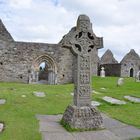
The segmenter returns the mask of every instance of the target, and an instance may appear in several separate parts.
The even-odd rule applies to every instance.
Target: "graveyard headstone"
[[[122,86],[124,83],[124,78],[119,78],[117,82],[117,86]]]
[[[105,76],[105,72],[104,67],[101,67],[100,76],[100,77],[104,78]]]

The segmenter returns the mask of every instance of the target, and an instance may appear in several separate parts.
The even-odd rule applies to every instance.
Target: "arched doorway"
[[[47,82],[48,80],[48,76],[49,72],[48,74],[49,70],[48,72],[49,67],[47,63],[46,62],[42,62],[39,66],[39,72],[38,79],[41,83],[41,81],[44,82],[42,81]]]
[[[40,56],[33,61],[31,69],[31,74],[29,76],[29,83],[36,83],[51,84],[57,84],[57,69],[56,64],[52,58],[50,56],[46,55],[41,55],[43,56]]]
[[[130,70],[130,77],[133,77],[134,71],[132,67]]]

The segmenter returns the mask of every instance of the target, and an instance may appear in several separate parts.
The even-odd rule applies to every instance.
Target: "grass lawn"
[[[0,98],[3,98],[7,100],[5,105],[0,105],[0,121],[4,121],[6,126],[4,132],[0,134],[0,140],[41,140],[41,135],[38,130],[39,130],[39,124],[35,116],[37,114],[58,114],[63,113],[66,108],[68,104],[72,103],[72,97],[70,94],[73,90],[73,84],[59,85],[33,85],[14,83],[0,83]],[[101,97],[105,96],[109,96],[114,97],[120,99],[124,99],[123,96],[126,95],[131,95],[135,96],[140,97],[140,83],[136,83],[133,78],[125,78],[125,84],[121,87],[116,87],[116,82],[118,78],[114,77],[109,77],[103,78],[97,77],[93,77],[93,81],[92,86],[95,90],[102,94],[94,94],[92,97],[93,99],[101,102],[103,104],[98,109],[104,112],[108,115],[121,121],[135,126],[140,128],[140,104],[136,104],[128,102],[126,105],[111,105],[101,100]],[[46,93],[46,97],[42,98],[37,97],[33,96],[33,91],[41,91]],[[23,98],[22,95],[26,95],[28,97]],[[106,88],[104,90],[100,88]]]

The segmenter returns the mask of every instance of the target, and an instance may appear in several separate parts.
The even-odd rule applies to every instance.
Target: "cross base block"
[[[69,125],[71,128],[78,129],[88,130],[93,129],[98,129],[103,128],[103,120],[100,114],[97,110],[97,109],[92,106],[88,106],[78,107],[73,105],[69,105],[66,110],[62,118],[62,122],[63,122]]]

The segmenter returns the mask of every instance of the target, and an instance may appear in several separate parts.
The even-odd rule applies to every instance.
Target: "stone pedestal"
[[[79,107],[73,105],[69,105],[66,110],[63,116],[62,121],[70,125],[71,128],[73,128],[87,130],[94,129],[103,128],[102,124],[103,122],[103,120],[99,112],[92,106],[88,107],[89,106]]]

